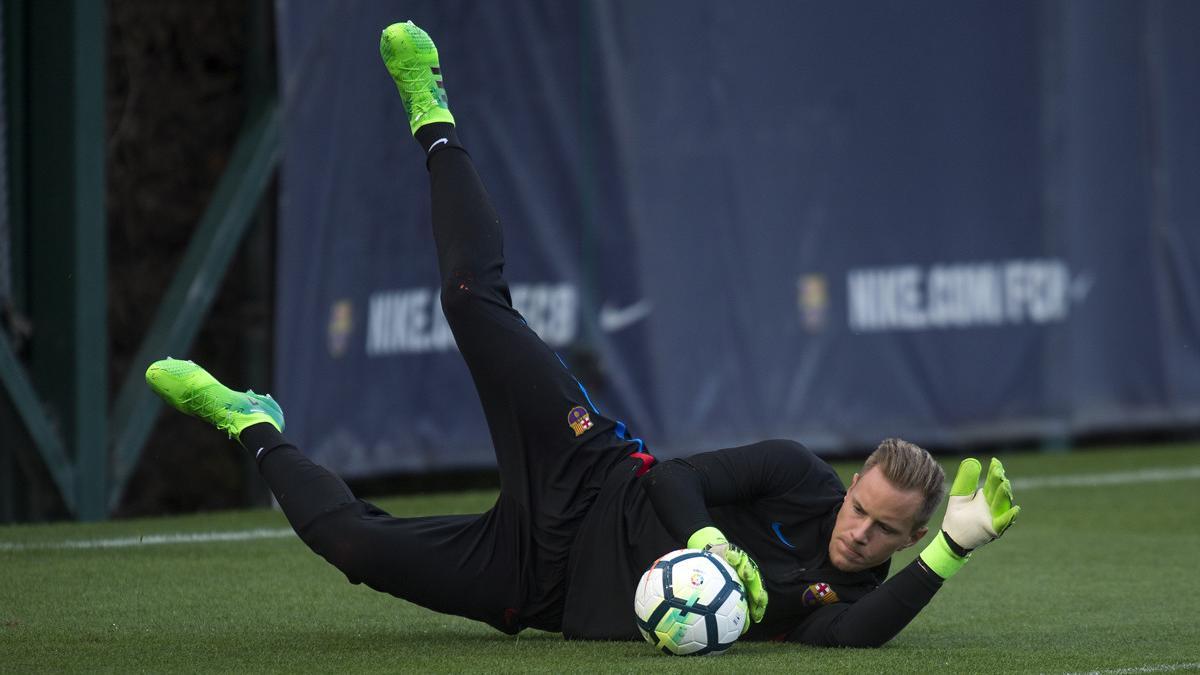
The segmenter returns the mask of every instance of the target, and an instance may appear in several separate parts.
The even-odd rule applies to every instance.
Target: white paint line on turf
[[[1200,670],[1200,662],[1195,662],[1191,663],[1150,665],[1145,666],[1103,670],[1098,670],[1064,674],[1067,675],[1134,675],[1142,673],[1151,673],[1172,672],[1192,670]]]
[[[1151,468],[1132,471],[1091,474],[1050,476],[1012,479],[1013,491],[1029,490],[1056,487],[1090,487],[1185,480],[1200,479],[1200,466],[1185,466],[1187,467]]]
[[[284,528],[277,529],[260,528],[250,530],[217,532],[159,534],[120,538],[47,542],[0,542],[0,552],[17,552],[43,550],[87,550],[171,544],[185,544],[246,541],[288,537],[293,536],[293,530]],[[1012,480],[1016,492],[1058,487],[1090,487],[1200,479],[1200,466],[1151,468],[1133,471],[1024,478]],[[1157,671],[1127,671],[1131,673]]]
[[[155,534],[130,537],[89,540],[73,540],[54,542],[0,542],[0,552],[14,552],[36,550],[54,550],[122,548],[151,545],[231,542],[289,537],[295,535],[291,529],[275,529],[259,528],[250,530],[217,532]]]

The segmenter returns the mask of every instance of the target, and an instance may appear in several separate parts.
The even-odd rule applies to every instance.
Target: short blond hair
[[[863,464],[862,474],[877,466],[890,483],[901,490],[919,491],[923,496],[923,503],[917,514],[915,528],[926,525],[941,502],[945,493],[945,473],[928,451],[912,443],[896,438],[889,438],[882,441]]]

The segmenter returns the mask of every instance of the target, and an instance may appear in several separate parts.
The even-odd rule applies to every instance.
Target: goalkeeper
[[[658,463],[619,423],[598,413],[582,387],[512,307],[506,282],[499,221],[457,133],[446,100],[435,46],[412,22],[388,26],[380,40],[383,59],[398,88],[430,173],[433,229],[441,277],[443,310],[476,385],[497,457],[502,489],[494,507],[483,514],[398,519],[355,497],[340,478],[309,460],[283,436],[284,414],[271,397],[231,391],[193,362],[167,359],[149,366],[148,384],[172,406],[222,428],[255,455],[260,471],[300,539],[350,579],[437,611],[479,620],[511,635],[529,626],[583,639],[639,639],[631,606],[636,581],[658,556],[683,546],[713,550],[735,567],[746,591],[751,620],[744,628],[747,639],[783,639],[817,645],[880,646],[899,632],[978,548],[1003,533],[1018,512],[1002,467],[994,459],[979,490],[980,463],[964,460],[954,483],[942,528],[917,560],[888,579],[891,555],[922,540],[929,519],[943,497],[944,473],[924,449],[897,439],[884,440],[846,489],[832,469],[797,442],[774,440]]]

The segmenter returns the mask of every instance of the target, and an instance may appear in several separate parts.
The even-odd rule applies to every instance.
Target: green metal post
[[[36,332],[32,352],[34,382],[55,413],[62,435],[74,456],[76,517],[86,521],[107,518],[107,371],[104,93],[105,33],[105,3],[88,0],[40,0],[28,6],[30,63],[34,74],[28,79],[30,144],[29,205],[31,273],[31,312]]]
[[[108,447],[108,420],[107,257],[105,100],[106,22],[105,3],[88,0],[74,0],[75,47],[73,51],[74,93],[74,166],[76,186],[76,259],[74,293],[76,298],[75,351],[77,369],[74,407],[76,424],[74,443],[75,451],[79,517],[84,520],[107,519]]]

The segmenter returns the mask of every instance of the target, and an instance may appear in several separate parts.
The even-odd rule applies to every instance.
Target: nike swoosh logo
[[[606,304],[601,307],[599,314],[599,327],[606,332],[616,332],[628,327],[650,315],[653,309],[653,303],[648,299],[643,299],[633,304],[625,307],[619,308]]]
[[[1071,300],[1075,302],[1082,302],[1087,296],[1094,283],[1094,278],[1089,274],[1080,274],[1070,281],[1068,293]]]
[[[427,150],[427,154],[431,152],[436,147],[440,144],[448,143],[448,138],[440,138],[433,143]]]
[[[789,542],[784,536],[781,531],[781,523],[777,521],[772,524],[772,529],[781,542],[790,548],[795,549],[796,547]]]
[[[264,448],[265,447],[260,447],[257,451],[255,457],[256,455],[256,459],[260,457],[263,452]]]

